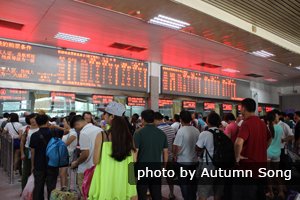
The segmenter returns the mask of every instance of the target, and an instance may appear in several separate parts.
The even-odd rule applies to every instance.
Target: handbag
[[[85,169],[84,176],[84,177],[82,185],[82,193],[84,194],[82,194],[85,200],[89,199],[88,198],[88,195],[90,187],[94,173],[96,167],[95,165],[90,168],[86,170]],[[103,138],[102,140],[101,149],[101,153],[102,155],[102,150],[104,139],[104,137],[101,138]],[[104,132],[106,135],[108,139],[108,135],[106,131],[104,131]],[[101,133],[103,136],[103,132],[102,132]]]

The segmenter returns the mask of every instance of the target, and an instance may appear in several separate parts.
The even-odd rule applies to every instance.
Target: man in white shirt
[[[209,131],[209,130],[214,131],[219,131],[219,128],[218,128],[221,124],[221,119],[220,117],[217,113],[213,112],[208,115],[207,120],[208,124],[208,131],[203,131],[199,136],[198,140],[196,144],[196,149],[201,153],[205,150],[204,154],[203,155],[202,165],[202,169],[205,168],[208,170],[214,170],[215,168],[212,162],[211,158],[213,158],[214,150],[214,142],[213,133]],[[211,185],[207,184],[203,185],[199,185],[198,190],[198,194],[199,200],[206,200],[209,196],[214,196],[214,199],[219,199],[222,197],[223,193],[224,186],[219,183],[214,183]],[[202,178],[201,179],[201,183],[210,182],[211,184],[211,180],[208,179],[207,181]]]
[[[293,140],[294,138],[294,134],[292,130],[289,126],[289,125],[284,122],[280,120],[279,119],[280,111],[275,109],[275,110],[272,111],[276,114],[276,120],[279,121],[278,124],[279,125],[282,127],[283,131],[283,132],[281,140],[281,147],[280,164],[280,168],[284,169],[288,169],[289,167],[289,159],[287,151],[287,143]]]
[[[175,133],[177,133],[177,132],[181,126],[180,121],[180,116],[177,114],[175,114],[174,117],[175,122],[170,126],[175,130]]]
[[[182,126],[178,131],[175,138],[173,145],[173,153],[174,159],[178,166],[183,168],[186,170],[196,170],[198,164],[198,160],[197,155],[195,150],[195,146],[198,139],[200,133],[198,129],[191,125],[192,118],[190,112],[185,110],[180,112],[180,118]],[[194,179],[190,182],[190,178],[189,176],[185,178],[179,176],[179,183],[181,190],[184,199],[196,199],[196,191],[197,189],[196,184],[196,180]],[[193,183],[189,185],[187,182]]]
[[[73,128],[78,132],[80,132],[79,140],[80,150],[81,150],[80,157],[76,160],[72,162],[71,167],[73,169],[78,167],[77,176],[77,182],[79,186],[79,187],[82,194],[82,186],[84,175],[84,171],[92,167],[93,165],[93,157],[95,144],[96,136],[102,132],[103,130],[100,128],[92,124],[85,121],[81,115],[75,115],[70,122],[71,128]]]

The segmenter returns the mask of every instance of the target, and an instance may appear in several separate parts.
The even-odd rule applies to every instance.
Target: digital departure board
[[[204,110],[215,110],[216,105],[214,104],[216,103],[204,102]]]
[[[223,111],[232,111],[232,107],[233,109],[232,105],[233,104],[222,104]]]
[[[201,72],[175,68],[171,67],[161,66],[161,92],[164,94],[169,94],[189,96],[199,97],[199,96],[203,97],[223,99],[229,99],[234,100],[246,97],[250,97],[250,83],[229,78],[227,78],[201,73]]]
[[[268,112],[269,112],[273,110],[275,108],[271,107],[267,107],[269,106],[265,107],[267,113]]]
[[[51,92],[50,94],[52,98],[52,102],[53,100],[54,102],[58,100],[60,96],[61,97],[62,97],[70,103],[74,103],[75,101],[75,93],[71,93],[59,92]]]
[[[145,107],[146,105],[146,103],[145,98],[139,97],[128,97],[127,100],[127,105],[130,106],[138,106]]]
[[[196,109],[196,102],[194,101],[183,101],[182,104],[183,109]]]
[[[113,96],[103,95],[94,94],[93,96],[92,94],[92,103],[95,104],[102,104],[107,105],[111,102],[112,102],[114,98]]]
[[[173,100],[165,99],[159,99],[159,107],[172,107],[173,105]]]
[[[148,84],[148,66],[146,62],[135,61],[93,54],[50,48],[43,47],[19,43],[0,40],[0,80],[8,80],[39,83],[72,86],[101,88],[127,90],[147,92]]]
[[[16,101],[29,100],[29,91],[25,90],[18,89],[14,89],[0,88],[0,101]]]

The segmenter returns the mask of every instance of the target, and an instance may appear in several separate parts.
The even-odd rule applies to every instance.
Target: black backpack
[[[209,156],[212,161],[213,165],[217,168],[227,169],[230,168],[234,167],[236,162],[235,157],[234,147],[233,143],[230,138],[227,137],[221,130],[217,129],[214,130],[211,129],[207,130],[213,134],[214,146],[214,153],[212,158],[206,148],[206,161],[208,164],[208,160],[207,156]]]

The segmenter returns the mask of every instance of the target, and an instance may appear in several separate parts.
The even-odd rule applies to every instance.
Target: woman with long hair
[[[21,123],[19,122],[19,118],[18,114],[14,113],[11,113],[10,115],[9,122],[5,125],[4,129],[4,133],[8,133],[13,140],[14,146],[14,169],[15,175],[18,175],[18,170],[20,171],[19,173],[21,174],[21,165],[20,160],[21,162],[20,147],[20,140],[21,136],[19,132],[19,130],[23,127]]]
[[[96,200],[111,199],[124,200],[136,198],[137,193],[134,185],[129,184],[128,180],[130,175],[134,175],[134,169],[129,164],[135,162],[135,150],[132,135],[129,130],[126,121],[123,116],[125,109],[124,105],[112,101],[105,109],[105,121],[111,126],[109,130],[101,133],[96,138],[93,161],[96,166],[89,191],[89,200]],[[131,169],[131,173],[129,173]]]
[[[273,170],[279,169],[280,158],[281,150],[281,140],[283,132],[283,130],[281,126],[277,124],[279,121],[279,116],[274,113],[276,112],[271,111],[269,112],[268,112],[265,118],[265,121],[270,132],[272,137],[271,143],[268,148],[267,151],[267,156],[269,167]],[[273,188],[274,186],[278,186],[278,197],[285,199],[284,196],[285,196],[283,190],[282,185],[280,185],[280,181],[281,182],[279,178],[273,178],[275,179],[270,179],[269,191],[267,194],[268,197],[272,199],[274,198]]]

